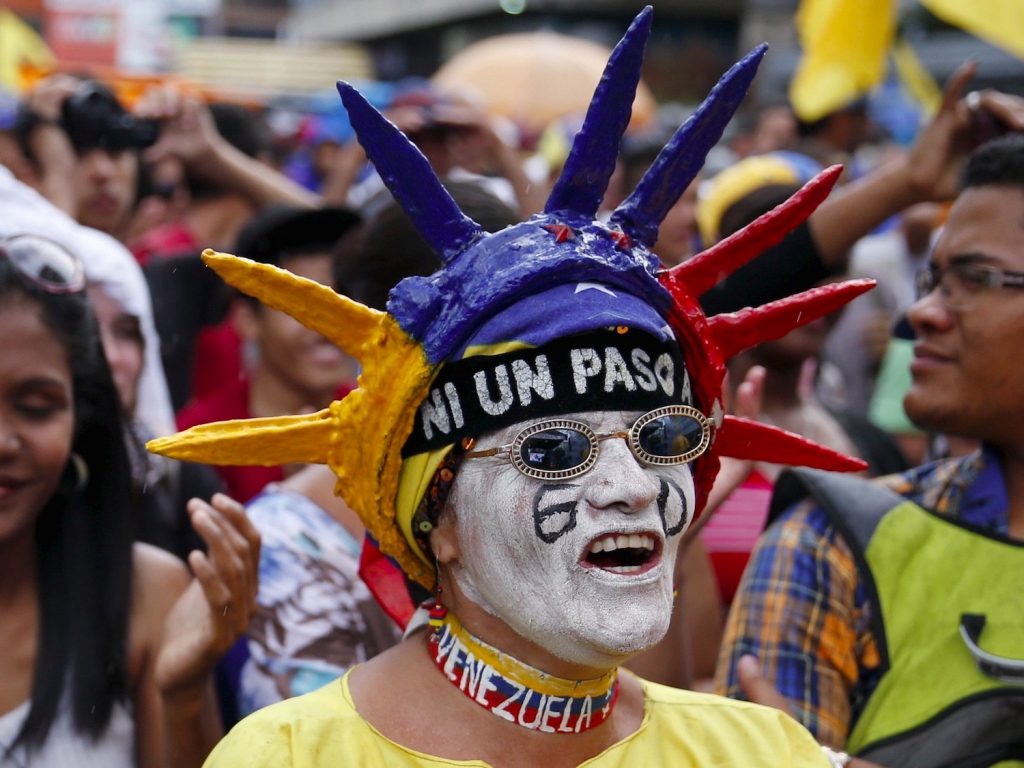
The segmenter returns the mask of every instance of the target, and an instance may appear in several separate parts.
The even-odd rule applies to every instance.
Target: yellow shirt
[[[638,731],[581,765],[605,768],[669,765],[675,768],[698,767],[777,768],[827,768],[831,765],[809,733],[792,718],[779,711],[739,701],[666,687],[641,680],[646,700],[645,715]],[[433,757],[401,746],[384,737],[357,713],[352,700],[346,676],[314,692],[261,709],[240,722],[214,749],[204,768],[331,768],[354,765],[370,768],[460,766],[488,766],[482,761],[459,761]]]

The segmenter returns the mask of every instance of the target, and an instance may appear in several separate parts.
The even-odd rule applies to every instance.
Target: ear
[[[445,565],[460,560],[460,551],[454,518],[453,514],[446,510],[441,516],[430,535],[430,545],[436,561],[439,565]]]
[[[231,303],[229,314],[230,322],[242,340],[247,342],[256,341],[259,337],[261,328],[260,307],[253,302],[242,298],[236,298]]]

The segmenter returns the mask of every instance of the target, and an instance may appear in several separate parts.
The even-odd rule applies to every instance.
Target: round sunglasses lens
[[[653,456],[660,457],[671,457],[682,456],[698,447],[703,439],[703,425],[695,418],[685,415],[669,414],[651,420],[640,429],[637,439],[642,449]]]
[[[45,287],[68,292],[81,290],[85,284],[81,263],[60,245],[45,239],[32,236],[17,236],[0,243],[0,247],[14,265],[31,280]]]
[[[588,458],[592,450],[592,446],[588,436],[574,429],[562,428],[547,430],[531,435],[524,439],[520,448],[520,455],[525,465],[531,468],[544,471],[563,471],[582,465]]]

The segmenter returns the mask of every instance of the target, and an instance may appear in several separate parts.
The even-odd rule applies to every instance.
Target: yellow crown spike
[[[359,516],[383,553],[392,557],[407,574],[429,588],[433,587],[434,571],[426,565],[414,551],[396,523],[395,499],[402,461],[401,451],[436,368],[428,362],[420,345],[406,335],[391,316],[381,324],[372,347],[368,347],[358,387],[341,401],[332,404],[331,409],[336,415],[337,428],[332,431],[328,462],[338,479],[336,491]]]
[[[202,258],[229,283],[271,307],[287,312],[312,330],[320,332],[363,362],[357,389],[317,414],[228,421],[198,426],[172,436],[149,441],[148,450],[171,458],[212,464],[272,466],[295,463],[327,463],[338,477],[337,492],[359,516],[384,553],[392,557],[413,578],[432,589],[434,573],[414,551],[395,522],[395,499],[402,460],[401,451],[436,368],[426,358],[421,345],[405,333],[394,318],[339,296],[331,290],[280,269],[207,250]]]
[[[228,421],[200,425],[172,436],[154,439],[146,444],[149,451],[175,459],[212,464],[271,466],[294,463],[327,463],[331,437],[336,428],[334,415],[329,407],[315,414]]]
[[[361,359],[368,343],[386,315],[336,293],[332,289],[274,266],[206,249],[202,255],[203,261],[228,283],[242,292],[259,300],[268,307],[285,312],[308,328],[323,335],[349,355]]]

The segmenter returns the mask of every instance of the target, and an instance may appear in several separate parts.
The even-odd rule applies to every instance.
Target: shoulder
[[[758,623],[764,619],[760,611],[779,609],[778,600],[783,600],[786,612],[792,616],[804,611],[797,611],[797,606],[817,606],[834,599],[845,605],[857,600],[855,594],[860,578],[853,550],[841,531],[826,511],[810,500],[790,508],[761,535],[754,547],[733,606],[733,613],[745,613],[738,605],[748,609],[754,605],[759,606],[749,618]]]
[[[828,766],[828,762],[810,733],[785,712],[759,705],[715,695],[675,689],[641,680],[648,704],[650,732],[648,738],[665,748],[671,748],[669,741],[678,740],[681,753],[691,758],[692,764],[790,766]]]
[[[177,586],[180,593],[191,581],[191,576],[184,562],[174,555],[152,545],[136,542],[133,546],[132,554],[135,584],[140,593],[148,593],[155,589],[165,592],[174,590]]]
[[[238,723],[216,747],[205,764],[206,768],[232,768],[236,766],[271,767],[311,764],[311,759],[315,754],[317,765],[338,765],[358,763],[362,743],[376,735],[358,714],[347,697],[343,678],[310,693],[283,701],[258,710]]]
[[[835,548],[842,552],[847,551],[848,547],[841,533],[825,510],[809,499],[792,506],[767,528],[758,541],[755,551],[761,554],[774,553],[782,557],[789,558],[799,553],[819,559],[827,559]]]
[[[154,546],[142,543],[134,543],[132,552],[133,572],[129,643],[130,666],[135,675],[140,671],[142,662],[149,652],[158,647],[167,614],[191,582],[192,577],[184,563],[175,556]]]

